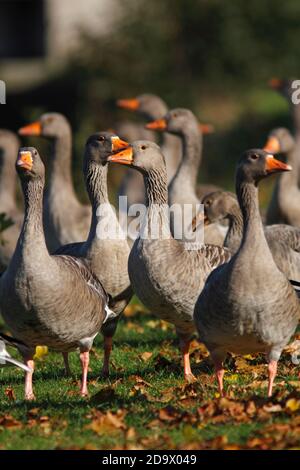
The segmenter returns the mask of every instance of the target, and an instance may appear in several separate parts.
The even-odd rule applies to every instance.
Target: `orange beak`
[[[133,150],[131,146],[130,146],[125,149],[115,154],[111,155],[107,158],[107,161],[111,162],[118,163],[125,165],[131,165],[133,162]]]
[[[117,105],[118,107],[132,111],[136,111],[139,107],[139,100],[135,98],[131,98],[133,99],[123,99],[117,100]]]
[[[281,79],[275,78],[271,78],[268,83],[270,87],[276,90],[280,88],[282,86],[283,82]]]
[[[279,140],[275,137],[269,137],[264,147],[263,148],[266,152],[275,153],[279,153],[280,151],[280,145]]]
[[[204,134],[210,134],[214,132],[214,126],[213,126],[209,124],[205,124],[199,123],[199,128],[203,135]]]
[[[114,152],[118,150],[126,149],[129,145],[129,143],[120,139],[118,136],[114,136],[111,138],[112,144],[112,151]]]
[[[41,135],[42,131],[41,123],[38,121],[36,121],[19,129],[18,133],[20,134],[18,135],[31,136],[37,136]]]
[[[165,119],[158,119],[156,120],[151,122],[145,125],[147,126],[144,126],[148,129],[152,130],[163,131],[167,128],[167,123]]]
[[[29,171],[32,170],[33,163],[31,151],[20,151],[18,155],[17,162],[16,161],[17,166]]]
[[[292,170],[292,167],[274,158],[273,155],[267,155],[266,160],[265,171],[266,169],[267,173],[273,173],[277,172],[288,171]]]

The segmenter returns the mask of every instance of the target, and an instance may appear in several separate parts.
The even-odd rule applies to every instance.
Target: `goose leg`
[[[225,393],[223,384],[223,380],[225,371],[223,366],[223,362],[225,358],[225,354],[221,354],[211,353],[211,357],[213,361],[215,370],[215,372],[218,384],[219,392],[221,397],[225,397]]]
[[[103,377],[109,377],[109,361],[112,348],[112,342],[113,340],[111,336],[104,336],[104,359],[102,373]]]
[[[33,376],[34,366],[33,356],[29,357],[31,358],[25,358],[24,356],[24,363],[33,370],[29,372],[27,370],[25,373],[25,400],[35,400],[35,396],[33,392],[32,380]]]
[[[85,351],[80,353],[80,357],[82,369],[82,378],[81,389],[80,391],[82,396],[86,396],[88,395],[87,382],[87,378],[89,362],[89,351]]]
[[[268,364],[268,375],[269,379],[268,390],[268,397],[271,397],[272,395],[272,391],[274,380],[276,376],[277,372],[277,367],[278,361],[274,360],[270,360]]]
[[[64,352],[62,353],[64,362],[65,370],[65,374],[68,378],[69,377],[72,375],[70,367],[69,362],[68,352]]]
[[[189,351],[190,345],[191,340],[189,339],[180,338],[180,343],[179,343],[181,351],[183,355],[184,371],[184,377],[186,382],[190,383],[194,382],[196,379],[191,370],[190,361]]]

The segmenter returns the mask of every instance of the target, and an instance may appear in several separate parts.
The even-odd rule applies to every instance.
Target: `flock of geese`
[[[185,380],[194,381],[190,364],[189,349],[191,338],[196,332],[209,351],[215,368],[220,394],[224,395],[223,380],[226,353],[243,354],[261,352],[267,355],[269,382],[267,396],[271,396],[278,361],[283,350],[296,330],[300,316],[300,306],[295,286],[300,277],[300,107],[290,103],[291,81],[272,80],[272,84],[289,100],[295,127],[295,136],[283,128],[272,130],[263,148],[244,151],[236,165],[236,196],[212,185],[197,185],[197,177],[202,155],[202,134],[211,131],[210,127],[200,124],[191,111],[180,108],[169,110],[159,97],[147,94],[132,99],[118,100],[118,106],[140,114],[147,120],[146,128],[130,122],[119,122],[116,132],[97,132],[87,139],[83,154],[83,173],[90,204],[82,205],[77,198],[72,179],[72,131],[66,118],[58,113],[43,114],[39,120],[19,129],[19,136],[42,136],[52,142],[52,147],[45,190],[45,167],[37,149],[33,147],[20,147],[19,139],[12,131],[0,130],[0,213],[4,213],[15,222],[3,232],[4,242],[0,246],[0,312],[12,336],[0,334],[0,364],[10,363],[25,369],[25,399],[35,399],[32,383],[35,347],[43,344],[63,355],[66,373],[70,373],[68,353],[79,348],[82,368],[81,395],[88,395],[87,381],[89,354],[94,339],[100,330],[104,337],[103,376],[109,376],[109,362],[113,339],[120,316],[134,293],[156,315],[175,326],[183,359]],[[120,164],[136,171],[128,171],[121,184],[118,195],[128,195],[129,203],[145,202],[147,206],[143,228],[149,226],[155,216],[159,224],[159,237],[153,239],[138,235],[131,248],[126,237],[111,239],[101,236],[104,222],[98,208],[105,204],[109,207],[109,224],[118,229],[119,223],[108,196],[108,167]],[[204,243],[197,249],[187,249],[186,244],[174,237],[174,221],[166,216],[165,207],[173,204],[197,206],[202,200],[204,207]],[[278,177],[264,226],[259,209],[258,188],[259,181],[274,173],[283,173]],[[25,204],[25,214],[16,204],[16,174],[20,180]],[[17,361],[7,352],[5,345],[15,346],[23,356],[24,364]],[[155,130],[162,133],[161,146],[155,143]],[[286,163],[274,158],[275,153],[286,154]]]

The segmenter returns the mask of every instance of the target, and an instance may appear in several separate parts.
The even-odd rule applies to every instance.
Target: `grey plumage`
[[[204,190],[199,184],[197,187],[197,178],[202,156],[202,133],[200,129],[198,121],[195,116],[190,110],[181,108],[170,110],[163,118],[164,123],[160,130],[164,130],[169,133],[176,135],[181,139],[182,147],[182,158],[177,170],[169,184],[168,201],[170,206],[175,206],[179,205],[182,209],[186,205],[192,205],[193,217],[197,215],[197,205],[201,204],[198,194],[203,194]],[[204,242],[222,245],[224,240],[224,235],[216,223],[204,229]],[[173,235],[179,232],[182,226],[184,229],[184,233],[188,233],[190,229],[189,225],[185,222],[183,217],[176,219],[171,213],[171,230]]]
[[[264,226],[264,233],[275,262],[277,266],[289,279],[300,280],[300,229],[287,225],[281,224]],[[228,219],[229,223],[228,231],[223,244],[234,254],[238,251],[243,237],[243,220],[241,211],[236,197],[233,193],[222,191],[218,191],[208,195],[203,198],[202,202],[204,206],[205,220],[211,222],[217,222],[224,219]]]
[[[77,198],[72,179],[71,163],[72,145],[72,134],[70,125],[66,117],[58,113],[46,113],[41,116],[38,122],[40,128],[39,132],[35,134],[31,129],[31,125],[23,127],[18,131],[22,135],[40,135],[50,140],[52,145],[52,149],[49,161],[49,180],[44,199],[44,218],[46,241],[50,252],[54,252],[59,246],[74,242],[80,242],[86,239],[89,229],[91,214],[91,210],[90,206],[81,204]]]
[[[23,218],[23,213],[18,207],[16,201],[16,177],[14,165],[19,146],[19,139],[13,132],[6,130],[0,128],[0,213],[6,214],[7,218],[11,219],[12,224],[1,233],[0,254],[0,273],[4,271],[8,265],[11,258],[14,252],[22,224]]]
[[[183,354],[187,354],[189,341],[195,329],[193,318],[193,310],[195,302],[211,270],[229,259],[230,255],[226,249],[215,246],[202,246],[197,250],[187,250],[184,244],[174,239],[170,233],[169,221],[166,211],[168,198],[167,187],[166,169],[163,155],[156,144],[145,141],[138,141],[132,144],[133,159],[130,165],[143,174],[146,188],[148,212],[142,226],[140,235],[135,242],[130,253],[128,265],[129,275],[133,289],[140,299],[150,310],[161,318],[174,324],[182,345]],[[158,230],[156,239],[145,234],[154,228]],[[118,155],[109,157],[110,161],[118,162]],[[188,360],[188,366],[185,370],[186,376],[191,376]],[[153,220],[157,220],[157,226],[153,225]]]
[[[55,254],[66,254],[84,259],[100,281],[109,297],[109,306],[113,313],[107,321],[102,326],[101,331],[105,337],[111,338],[116,330],[119,317],[130,300],[133,294],[130,284],[127,267],[130,248],[125,237],[120,236],[120,226],[113,207],[109,203],[107,184],[107,156],[112,153],[115,139],[122,143],[115,134],[108,132],[99,132],[89,137],[85,147],[83,170],[87,189],[92,207],[92,216],[89,234],[85,242],[75,243],[60,247]],[[115,229],[115,235],[112,240],[106,233],[108,226],[110,230]],[[104,367],[104,374],[108,374],[109,354]],[[122,148],[120,143],[118,149]],[[106,210],[101,211],[101,207]]]
[[[25,215],[22,230],[12,260],[0,280],[0,307],[4,320],[14,336],[26,344],[29,349],[23,356],[28,365],[34,364],[32,360],[36,345],[46,345],[56,351],[65,352],[79,348],[82,354],[83,378],[82,393],[86,395],[86,376],[88,364],[88,351],[106,316],[105,309],[107,296],[100,282],[87,265],[85,261],[68,256],[50,256],[46,246],[42,218],[44,178],[44,166],[36,149],[30,147],[21,149],[16,163],[25,199]],[[31,399],[33,395],[30,375],[26,375],[26,397]]]
[[[296,141],[288,130],[284,128],[277,128],[272,131],[265,146],[266,150],[274,154],[281,153],[285,155],[287,163],[292,166],[292,171],[280,175],[275,184],[270,203],[267,210],[266,221],[268,225],[281,223],[300,227],[300,210],[298,202],[300,197],[300,193],[298,176],[300,165],[300,156],[299,151],[300,143],[296,146]]]
[[[195,305],[194,317],[200,337],[210,352],[216,368],[220,391],[223,393],[223,368],[222,364],[227,352],[242,354],[257,352],[266,352],[269,364],[269,395],[271,394],[278,361],[282,350],[296,329],[300,314],[299,302],[296,294],[286,277],[276,266],[265,237],[259,211],[257,182],[262,178],[275,171],[282,171],[289,168],[263,151],[254,149],[244,153],[237,168],[236,184],[238,197],[243,216],[244,226],[242,242],[240,248],[230,261],[211,273]]]
[[[31,369],[29,367],[12,357],[6,349],[6,345],[16,348],[20,348],[24,350],[28,349],[27,348],[25,344],[17,340],[2,333],[0,333],[0,367],[11,366],[16,366],[27,372],[31,372]]]

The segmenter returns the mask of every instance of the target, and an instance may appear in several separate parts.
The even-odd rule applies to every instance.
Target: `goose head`
[[[191,130],[204,134],[213,132],[212,126],[205,124],[200,124],[194,114],[190,110],[182,108],[177,108],[168,112],[163,118],[153,121],[149,123],[145,126],[147,129],[161,131],[166,131],[170,133],[181,137]]]
[[[250,183],[257,185],[260,180],[274,173],[286,171],[290,171],[292,167],[281,161],[274,158],[274,156],[262,149],[251,149],[244,152],[241,157],[238,163],[237,170],[237,180]]]
[[[227,217],[231,209],[232,205],[237,205],[238,203],[236,197],[233,193],[222,191],[216,191],[206,195],[202,200],[202,204],[204,205],[204,224],[206,225],[220,221]]]
[[[70,132],[70,126],[68,121],[65,116],[59,113],[46,113],[42,114],[38,120],[19,129],[18,134],[24,136],[42,136],[47,138],[54,139],[63,135],[67,132]]]
[[[128,165],[141,173],[145,175],[149,175],[153,172],[157,172],[157,173],[165,171],[165,160],[159,146],[153,142],[139,140],[141,141],[136,141],[125,149],[115,154],[109,156],[107,160],[113,163],[118,163],[124,165]]]
[[[134,98],[126,99],[121,99],[117,101],[117,106],[124,109],[137,112],[143,116],[146,120],[150,120],[157,119],[162,117],[166,114],[168,109],[166,105],[161,98],[156,95],[152,94],[142,94]]]
[[[41,158],[37,150],[33,147],[21,147],[19,150],[16,162],[16,170],[21,180],[44,179],[45,173],[45,168]]]
[[[120,139],[117,135],[111,132],[98,132],[88,137],[85,147],[85,159],[89,161],[103,166],[107,164],[107,159],[109,155],[119,152],[125,149],[129,146],[129,143],[125,141]]]
[[[269,135],[267,141],[264,147],[265,151],[276,154],[277,153],[287,153],[293,150],[295,145],[294,139],[289,130],[285,128],[275,128]]]

